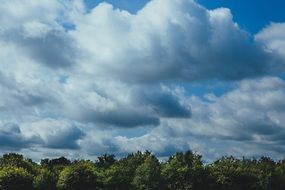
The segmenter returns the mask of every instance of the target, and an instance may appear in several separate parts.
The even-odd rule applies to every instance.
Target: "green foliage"
[[[21,155],[13,153],[9,153],[11,154],[4,154],[2,158],[0,158],[0,168],[9,166],[14,167],[20,167],[26,169],[29,173],[34,174],[38,173],[37,172],[37,165],[29,159],[26,159]]]
[[[56,182],[57,180],[55,174],[50,171],[46,169],[40,169],[39,173],[34,177],[34,184],[35,190],[56,190]]]
[[[10,167],[4,167],[0,169],[0,190],[33,190],[33,178],[31,174],[26,170],[22,168],[9,166]]]
[[[60,158],[50,159],[52,160],[48,159],[42,159],[40,163],[40,165],[44,168],[45,168],[50,171],[54,174],[57,179],[62,170],[64,170],[66,167],[71,165],[71,161],[64,157],[58,157]]]
[[[161,170],[160,164],[156,157],[152,155],[148,155],[145,159],[143,163],[136,169],[132,184],[133,184],[134,188],[138,190],[157,190],[161,189],[162,185],[163,185],[162,181]]]
[[[109,155],[105,154],[102,156],[98,157],[98,161],[95,162],[97,163],[95,163],[97,167],[102,169],[106,169],[113,165],[116,162],[115,155]]]
[[[0,190],[285,190],[285,159],[277,162],[268,157],[262,157],[259,159],[239,159],[232,157],[223,157],[209,164],[203,164],[201,156],[190,151],[177,153],[169,158],[167,161],[159,161],[154,155],[147,151],[143,153],[139,151],[117,160],[114,155],[104,155],[99,157],[95,162],[80,160],[72,162],[66,158],[62,157],[54,159],[43,159],[39,165],[30,160],[25,158],[21,155],[13,153],[3,155],[0,159]]]
[[[190,151],[188,151],[184,153],[178,153],[175,155],[170,157],[168,161],[168,162],[163,165],[162,174],[166,182],[167,188],[168,189],[173,190],[171,189],[181,190],[204,189],[203,178],[205,174],[204,167],[201,158],[203,158],[199,155],[194,154]]]
[[[94,164],[90,162],[86,161],[82,161],[67,167],[60,173],[58,181],[57,186],[59,190],[95,190],[99,189],[98,176],[97,170]]]
[[[105,176],[103,181],[105,189],[112,190],[119,190],[134,189],[132,182],[137,168],[142,164],[144,163],[145,158],[149,156],[150,152],[147,151],[143,153],[139,151],[134,154],[129,154],[127,157],[123,158],[104,171],[104,176]]]
[[[51,169],[54,167],[59,166],[67,166],[71,165],[71,161],[64,157],[59,157],[61,158],[51,159],[53,160],[45,159],[41,160],[41,163],[40,164],[44,167]]]

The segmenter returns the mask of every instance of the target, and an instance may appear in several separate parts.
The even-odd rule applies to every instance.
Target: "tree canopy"
[[[230,156],[224,157],[207,164],[204,163],[201,155],[189,151],[185,152],[179,152],[163,161],[159,160],[155,155],[148,151],[144,152],[139,151],[118,159],[113,155],[106,155],[99,156],[97,160],[92,161],[88,160],[76,160],[72,161],[64,157],[52,159],[44,159],[38,164],[27,158],[19,154],[12,153],[3,155],[0,159],[0,190],[285,190],[285,160],[275,161],[268,157],[262,157],[258,159],[240,159]]]

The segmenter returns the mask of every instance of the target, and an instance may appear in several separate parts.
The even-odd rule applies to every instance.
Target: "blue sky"
[[[111,4],[115,7],[120,8],[118,9],[128,10],[130,12],[135,13],[143,7],[148,1],[149,0],[132,0],[134,1],[128,0],[123,0],[119,1],[115,0],[109,0],[105,1],[99,0],[85,0],[86,5],[90,8],[92,9],[93,8],[97,5],[102,2],[106,2]]]
[[[0,151],[4,153],[12,151],[22,153],[37,160],[43,157],[67,156],[72,159],[88,158],[93,160],[99,155],[108,153],[120,156],[139,150],[150,150],[163,159],[177,151],[191,150],[203,154],[205,160],[212,160],[224,155],[244,156],[249,157],[265,155],[278,159],[284,158],[285,119],[285,74],[285,19],[282,9],[285,5],[280,1],[246,0],[201,0],[197,1],[187,0],[111,0],[106,3],[96,0],[44,0],[40,1],[24,0],[4,0],[0,7],[3,16],[0,21]]]
[[[262,29],[265,26],[270,24],[270,22],[284,22],[285,16],[283,12],[285,6],[285,2],[281,0],[250,0],[252,1],[245,0],[241,0],[237,1],[233,0],[198,0],[198,2],[210,9],[221,7],[225,7],[230,8],[234,16],[234,20],[239,23],[242,27],[252,33],[256,33]]]

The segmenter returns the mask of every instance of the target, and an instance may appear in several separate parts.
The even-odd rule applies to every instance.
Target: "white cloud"
[[[219,97],[211,98],[208,102],[196,97],[189,98],[189,101],[192,106],[192,118],[183,120],[179,119],[165,119],[158,128],[154,129],[148,134],[139,138],[123,139],[125,143],[131,141],[133,146],[139,149],[144,149],[147,144],[149,150],[158,152],[164,148],[157,149],[157,146],[174,147],[177,151],[183,147],[190,148],[197,143],[200,145],[192,149],[200,151],[204,154],[209,154],[210,149],[215,150],[220,157],[224,154],[232,154],[240,156],[243,154],[248,156],[273,155],[279,158],[283,157],[284,148],[285,124],[284,126],[285,110],[285,105],[283,101],[285,94],[285,82],[278,78],[270,77],[257,80],[245,80],[239,83],[237,88]],[[152,143],[151,139],[157,139],[158,144]],[[171,139],[162,141],[158,139]],[[249,151],[242,150],[247,148]]]
[[[210,155],[216,149],[230,151],[231,146],[253,146],[257,146],[262,143],[275,148],[276,152],[282,150],[281,133],[277,134],[283,127],[283,115],[284,80],[273,78],[246,80],[240,83],[236,89],[220,97],[211,96],[207,101],[197,97],[189,97],[179,82],[195,82],[214,79],[229,81],[277,73],[284,69],[283,35],[282,34],[283,24],[272,24],[253,37],[236,24],[229,9],[223,8],[208,10],[191,0],[152,0],[136,14],[116,9],[109,4],[102,3],[90,11],[86,11],[82,0],[67,1],[63,0],[23,1],[16,0],[12,1],[4,0],[0,6],[2,13],[0,31],[0,120],[4,124],[0,126],[0,135],[5,142],[0,140],[0,150],[4,146],[23,148],[22,151],[31,151],[36,158],[40,155],[53,155],[63,153],[77,157],[79,152],[92,156],[108,151],[120,154],[138,149],[150,149],[162,156],[188,148],[195,149]],[[222,140],[233,141],[227,148],[222,144]],[[7,123],[13,123],[14,128],[5,127]],[[207,142],[212,143],[211,147],[207,149]],[[30,139],[37,136],[36,141]],[[70,154],[65,149],[70,149]]]
[[[269,73],[268,69],[272,61],[271,55],[260,46],[252,41],[250,34],[240,29],[237,23],[232,20],[232,15],[229,9],[223,8],[212,10],[207,10],[191,0],[175,1],[165,0],[167,1],[155,0],[148,3],[144,8],[134,15],[127,12],[115,9],[109,4],[103,3],[93,9],[90,14],[85,14],[74,23],[78,28],[70,33],[79,45],[83,48],[86,55],[85,62],[79,66],[85,72],[98,76],[105,77],[109,80],[115,78],[129,83],[138,82],[160,82],[163,80],[183,80],[190,81],[215,78],[227,80],[231,80],[240,79],[246,77],[256,76]]]
[[[271,53],[276,54],[276,59],[280,58],[278,59],[279,63],[283,63],[280,67],[279,65],[280,71],[280,72],[283,71],[285,56],[285,33],[284,35],[285,27],[285,23],[271,23],[270,25],[266,27],[255,36],[256,41],[260,42],[264,46],[267,51]]]

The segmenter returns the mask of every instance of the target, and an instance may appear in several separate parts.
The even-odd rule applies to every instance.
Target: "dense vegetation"
[[[202,190],[256,190],[285,190],[285,160],[277,162],[267,157],[262,157],[259,159],[237,159],[233,157],[224,157],[210,164],[203,164],[201,156],[188,151],[184,153],[177,153],[164,162],[160,162],[154,155],[149,152],[138,152],[117,160],[114,155],[104,155],[100,157],[94,162],[87,160],[79,160],[71,161],[63,157],[55,159],[42,159],[39,165],[29,159],[25,159],[22,155],[12,153],[3,155],[0,159],[0,190],[101,190]]]

